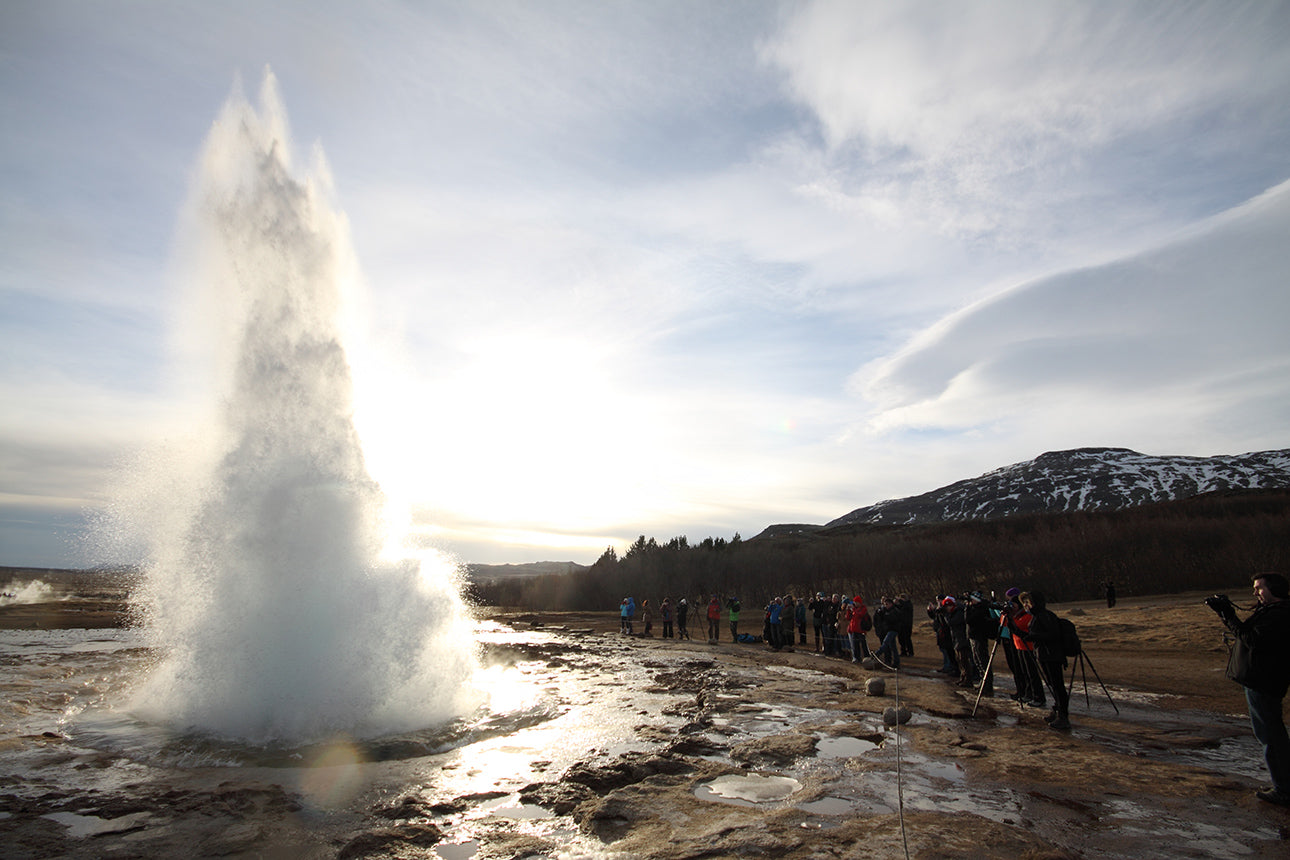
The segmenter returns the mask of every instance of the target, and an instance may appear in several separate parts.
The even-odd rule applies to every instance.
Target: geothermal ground
[[[482,611],[479,625],[489,706],[455,726],[364,742],[341,738],[302,749],[264,750],[170,735],[131,720],[121,704],[155,656],[130,629],[116,629],[127,595],[99,577],[54,582],[38,602],[0,604],[0,846],[5,857],[329,857],[510,858],[537,857],[1008,857],[1285,857],[1290,850],[1290,812],[1254,798],[1267,776],[1247,723],[1240,687],[1222,677],[1226,654],[1219,624],[1197,595],[1122,599],[1119,605],[1066,604],[1054,608],[1075,621],[1110,699],[1092,672],[1076,678],[1069,733],[1049,730],[1039,711],[1014,705],[1006,668],[972,715],[976,692],[957,688],[942,675],[929,628],[916,630],[915,650],[898,674],[870,670],[803,649],[773,653],[758,645],[685,641],[619,635],[617,613],[535,615]],[[887,725],[883,712],[899,705],[912,715],[902,726]],[[885,682],[881,695],[866,689],[874,677]]]

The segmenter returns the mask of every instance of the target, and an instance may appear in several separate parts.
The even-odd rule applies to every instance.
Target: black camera
[[[1216,594],[1205,599],[1204,602],[1210,609],[1221,615],[1233,614],[1235,609],[1234,605],[1228,596],[1224,594]]]

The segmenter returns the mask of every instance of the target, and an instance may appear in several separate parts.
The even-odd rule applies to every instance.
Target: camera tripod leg
[[[1070,673],[1070,679],[1067,685],[1067,692],[1068,700],[1073,694],[1073,690],[1077,668],[1079,671],[1083,684],[1086,701],[1086,707],[1091,707],[1091,701],[1089,696],[1086,671],[1082,651],[1081,654],[1076,656],[1071,662]]]
[[[1020,652],[1024,655],[1022,661],[1027,677],[1027,687],[1031,697],[1041,696],[1045,687],[1049,687],[1055,703],[1058,698],[1055,692],[1051,690],[1051,685],[1041,667],[1033,649]]]
[[[991,676],[991,669],[999,644],[999,639],[996,638],[986,665],[971,714],[974,717],[982,697],[984,688],[988,680]]]
[[[1108,700],[1117,715],[1120,714],[1116,705],[1090,658],[1088,658],[1085,652],[1081,650],[1080,657],[1081,661],[1086,662],[1089,669],[1091,669]]]

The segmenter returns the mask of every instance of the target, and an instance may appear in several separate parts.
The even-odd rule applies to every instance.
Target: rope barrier
[[[899,678],[901,673],[899,667],[891,666],[879,658],[876,651],[869,653],[875,663],[893,672],[893,694],[895,701],[894,730],[896,749],[896,774],[898,817],[904,854],[905,858],[909,860],[910,855],[904,811],[903,794],[903,780],[901,730],[901,707]]]

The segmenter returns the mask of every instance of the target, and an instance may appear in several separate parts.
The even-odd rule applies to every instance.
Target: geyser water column
[[[337,318],[351,258],[345,221],[330,200],[328,173],[320,158],[303,177],[293,173],[285,118],[271,74],[266,74],[258,112],[237,93],[228,101],[207,139],[195,193],[200,278],[215,294],[204,306],[219,310],[219,417],[207,431],[210,455],[187,467],[194,475],[154,490],[152,507],[164,509],[144,536],[151,553],[141,604],[146,625],[164,656],[143,686],[132,710],[152,722],[260,743],[296,744],[342,735],[368,737],[434,726],[470,707],[475,650],[454,567],[444,559],[389,553],[382,492],[368,473],[352,418],[353,384]]]

